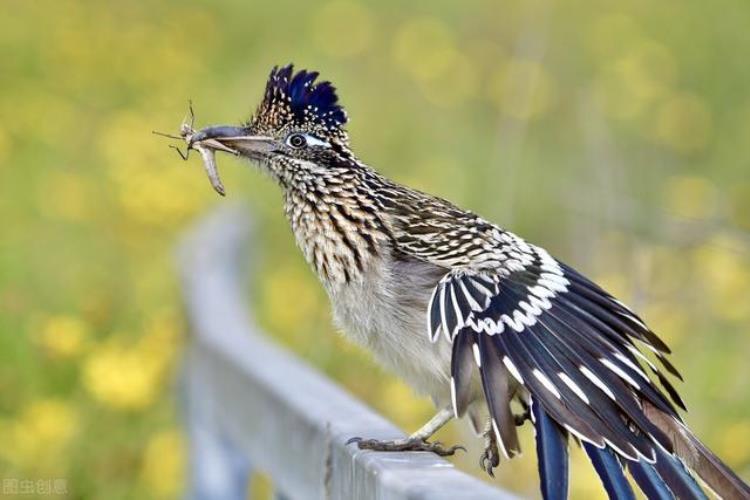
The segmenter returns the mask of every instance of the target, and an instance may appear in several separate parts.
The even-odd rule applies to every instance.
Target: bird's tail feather
[[[690,474],[680,460],[657,447],[656,452],[656,463],[652,464],[645,461],[636,462],[628,461],[628,467],[637,484],[649,499],[668,499],[677,498],[683,500],[707,500],[707,497],[696,481]]]
[[[644,410],[648,418],[670,438],[674,446],[674,452],[690,470],[702,480],[704,484],[718,496],[725,499],[750,499],[750,487],[697,438],[686,426],[673,417],[665,414],[648,403],[644,403]]]
[[[569,465],[567,443],[567,434],[558,424],[554,422],[539,404],[532,400],[531,405],[531,415],[533,420],[536,436],[536,445],[541,489],[544,500],[549,500],[563,498],[567,498],[569,474],[568,469]]]
[[[688,438],[697,452],[697,458],[691,467],[713,492],[725,499],[750,499],[750,486],[741,479],[710,450],[690,432]]]
[[[603,484],[608,494],[610,499],[625,500],[636,500],[633,491],[628,481],[625,476],[622,464],[618,458],[612,450],[608,448],[599,448],[587,442],[583,442],[583,446]]]
[[[649,499],[668,500],[675,498],[682,500],[705,500],[707,497],[694,476],[700,478],[704,485],[721,498],[729,500],[741,499],[750,500],[750,487],[689,431],[680,421],[644,402],[644,410],[648,418],[668,436],[673,445],[674,455],[656,446],[655,451],[655,463],[650,463],[643,459],[637,462],[620,459],[610,447],[600,448],[588,442],[583,442],[583,446],[611,499],[630,500],[636,498],[623,470],[625,465],[638,486]],[[531,399],[531,414],[536,434],[536,446],[542,495],[545,500],[567,498],[568,486],[568,465],[567,432],[548,415],[540,404]]]
[[[648,499],[653,500],[673,500],[674,497],[671,490],[665,483],[655,469],[653,465],[649,464],[644,461],[634,462],[630,461],[627,465],[631,475]]]

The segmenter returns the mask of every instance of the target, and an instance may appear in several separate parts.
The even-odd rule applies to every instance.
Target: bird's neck
[[[286,215],[289,220],[297,242],[306,259],[316,272],[325,286],[330,289],[335,289],[361,280],[377,261],[378,257],[390,240],[389,233],[375,199],[367,177],[371,172],[351,170],[333,175],[317,175],[292,179],[293,182],[283,182]]]

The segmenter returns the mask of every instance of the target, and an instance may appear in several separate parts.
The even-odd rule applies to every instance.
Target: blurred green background
[[[192,98],[199,126],[246,120],[259,100],[270,67],[290,62],[316,70],[335,83],[350,114],[352,143],[361,158],[397,180],[449,198],[542,245],[600,281],[639,311],[673,348],[687,383],[679,386],[691,411],[686,420],[725,460],[750,479],[750,99],[750,7],[745,0],[711,2],[509,1],[356,2],[243,2],[238,0],[137,2],[3,0],[0,15],[0,479],[47,480],[67,498],[175,498],[183,489],[186,444],[179,427],[175,379],[185,338],[173,252],[182,231],[220,201],[209,186],[197,157],[184,164],[152,130],[176,131]],[[224,156],[219,161],[230,198],[247,200],[258,220],[258,253],[252,305],[268,332],[406,429],[413,430],[429,416],[432,408],[333,332],[325,296],[294,246],[275,185],[253,169]],[[501,466],[496,482],[531,497],[538,496],[534,448],[526,431],[524,457]],[[601,498],[600,486],[579,452],[574,452],[573,498]],[[468,453],[455,459],[458,466],[476,475],[479,443],[453,423],[440,437],[474,443]],[[270,489],[267,478],[251,487],[249,497],[264,498]]]

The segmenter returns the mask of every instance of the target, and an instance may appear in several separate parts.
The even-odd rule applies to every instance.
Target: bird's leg
[[[463,446],[458,445],[450,447],[445,447],[439,442],[428,443],[427,440],[453,417],[453,412],[449,406],[438,411],[427,423],[414,433],[407,438],[392,440],[363,439],[358,437],[352,438],[346,444],[357,443],[359,449],[365,449],[377,451],[426,451],[433,452],[441,456],[447,456],[452,455],[459,449],[466,450]]]
[[[500,456],[497,444],[497,439],[492,426],[492,420],[488,418],[488,420],[483,433],[484,439],[484,451],[480,458],[480,466],[486,473],[492,477],[494,477],[494,470],[499,464],[500,460]]]

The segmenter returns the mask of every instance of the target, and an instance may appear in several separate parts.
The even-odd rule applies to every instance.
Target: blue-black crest
[[[280,68],[276,67],[271,71],[266,88],[264,97],[255,119],[266,125],[278,127],[290,121],[299,126],[309,128],[325,129],[331,133],[340,130],[347,121],[347,116],[344,110],[338,103],[338,98],[335,89],[331,83],[327,81],[316,82],[319,72],[302,70],[295,73],[292,64]]]

